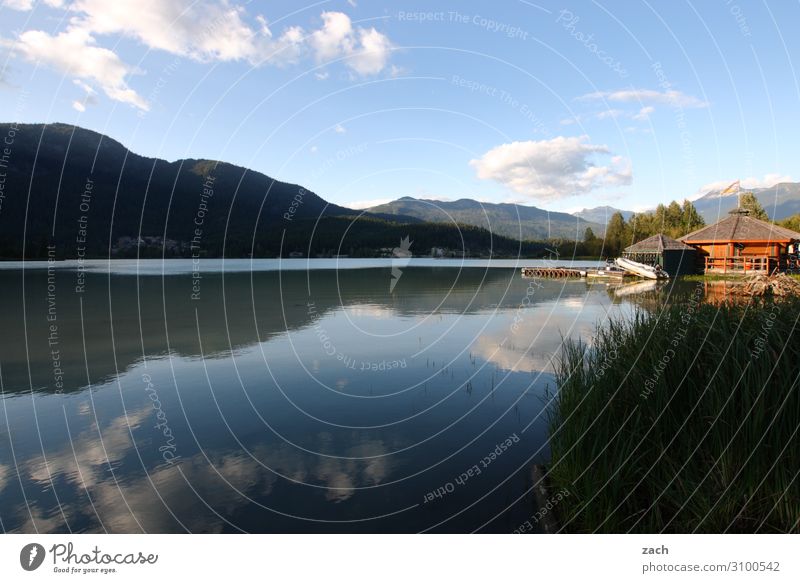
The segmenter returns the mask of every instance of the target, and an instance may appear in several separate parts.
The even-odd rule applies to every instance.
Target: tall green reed
[[[554,488],[570,490],[570,504],[561,508],[564,532],[800,532],[800,335],[800,299],[779,302],[761,302],[750,305],[683,303],[653,314],[639,312],[632,319],[614,321],[598,329],[590,345],[566,340],[556,367],[556,389],[549,419],[552,457],[548,476]]]

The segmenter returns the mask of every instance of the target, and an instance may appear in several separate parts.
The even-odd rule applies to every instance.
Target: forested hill
[[[95,132],[66,124],[0,124],[0,135],[8,137],[5,149],[0,152],[0,258],[9,259],[46,257],[50,247],[58,258],[156,256],[246,257],[251,254],[268,257],[293,252],[316,254],[364,252],[384,247],[395,248],[411,226],[421,243],[447,248],[451,242],[479,254],[488,249],[512,254],[521,244],[477,229],[460,229],[456,226],[426,225],[407,217],[395,217],[390,224],[379,215],[367,215],[329,203],[301,186],[277,181],[263,174],[223,162],[187,159],[173,162],[137,155],[115,140]]]
[[[604,219],[600,224],[581,217],[560,212],[551,212],[537,207],[507,203],[489,203],[468,199],[461,199],[454,201],[422,200],[411,197],[404,197],[379,206],[369,208],[371,212],[392,215],[410,216],[429,222],[451,223],[456,222],[488,229],[497,234],[521,240],[546,240],[553,239],[582,240],[587,226],[597,233],[603,233],[608,218]]]

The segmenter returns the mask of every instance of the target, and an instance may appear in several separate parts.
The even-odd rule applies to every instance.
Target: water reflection
[[[189,273],[165,277],[141,277],[88,273],[82,293],[75,293],[75,273],[0,271],[0,322],[4,335],[0,363],[3,415],[0,425],[0,521],[4,531],[29,532],[107,531],[112,532],[301,532],[512,531],[531,514],[529,465],[547,458],[543,394],[551,380],[551,360],[566,335],[590,340],[595,326],[606,318],[630,312],[635,306],[605,286],[575,281],[525,281],[516,270],[409,267],[390,294],[390,269],[300,271],[203,275],[198,284]],[[458,485],[456,479],[512,435],[519,438],[475,478]],[[444,495],[426,503],[426,494],[448,486]]]

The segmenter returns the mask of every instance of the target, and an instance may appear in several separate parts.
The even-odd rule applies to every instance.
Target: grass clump
[[[567,340],[556,368],[557,389],[550,415],[551,459],[549,477],[555,490],[568,489],[570,503],[560,509],[565,532],[711,532],[800,532],[800,356],[800,299],[792,298],[784,301],[719,306],[689,301],[654,314],[640,313],[626,321],[616,321],[598,330],[591,346]]]

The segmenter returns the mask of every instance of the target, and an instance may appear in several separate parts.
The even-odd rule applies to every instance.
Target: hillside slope
[[[587,226],[597,233],[604,231],[604,226],[593,222],[589,222],[567,213],[551,212],[535,207],[504,203],[483,203],[470,199],[460,199],[456,201],[439,201],[421,200],[410,197],[404,197],[394,201],[368,209],[370,212],[388,215],[402,215],[414,217],[429,222],[466,224],[485,228],[498,235],[523,240],[543,240],[555,238],[582,240]]]
[[[116,141],[97,132],[65,124],[0,125],[0,134],[13,136],[13,143],[0,157],[0,259],[45,258],[51,248],[57,258],[161,256],[245,257],[286,255],[292,252],[313,255],[361,253],[368,256],[383,248],[393,248],[411,232],[418,238],[414,253],[424,254],[434,245],[484,254],[490,251],[512,254],[520,250],[519,242],[496,237],[481,229],[461,229],[452,225],[427,225],[416,218],[393,215],[366,214],[332,204],[299,185],[280,182],[264,174],[223,162],[190,159],[171,162],[135,154]]]

